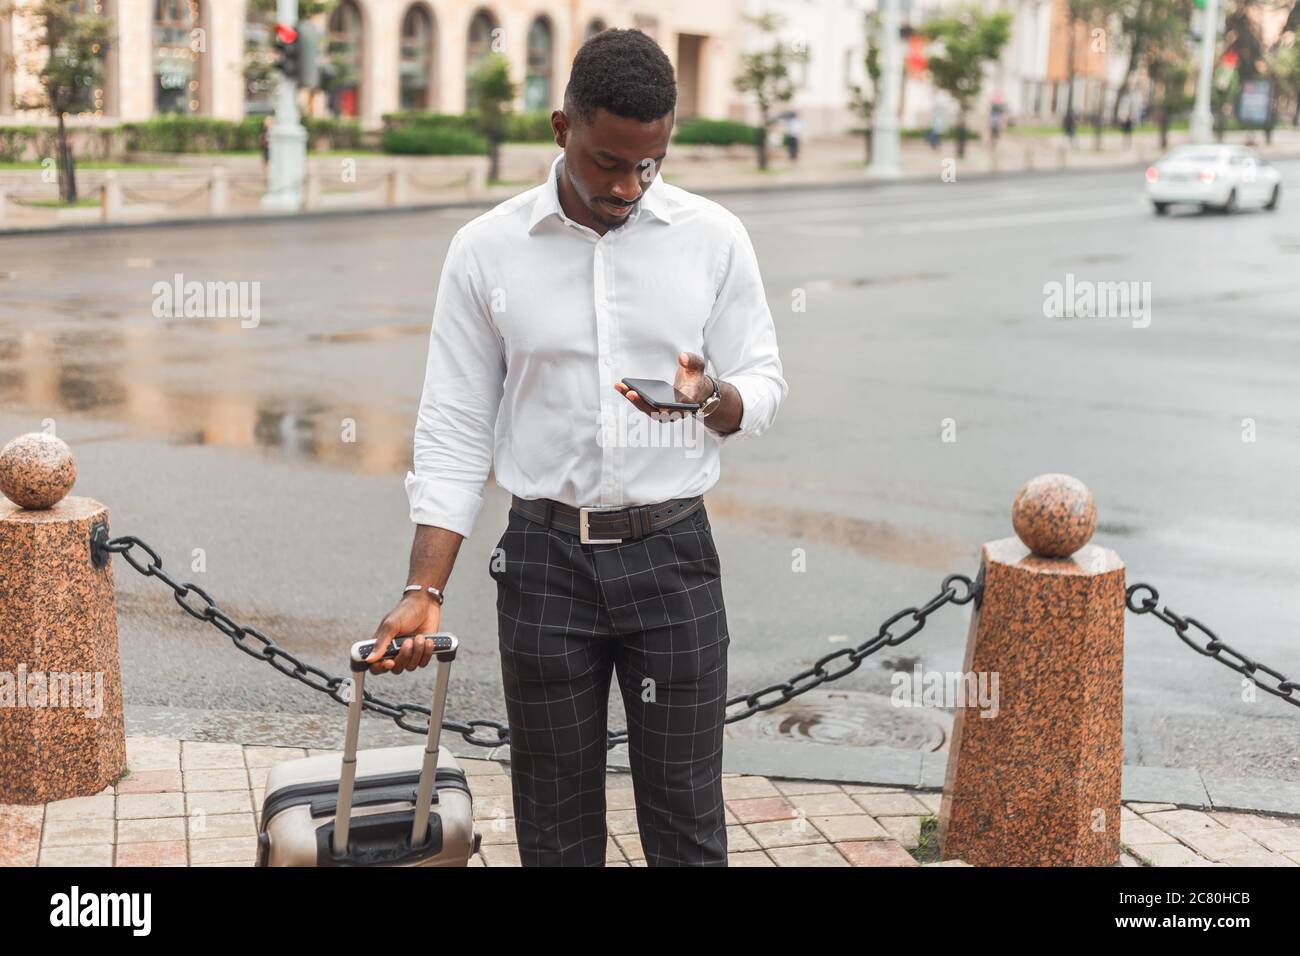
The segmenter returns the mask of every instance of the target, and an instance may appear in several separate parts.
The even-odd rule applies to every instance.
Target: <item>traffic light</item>
[[[317,89],[321,87],[321,33],[318,27],[309,21],[300,21],[298,25],[298,42],[299,82],[301,86],[310,89]]]
[[[297,80],[300,70],[299,57],[300,50],[298,29],[288,24],[276,24],[275,45],[279,55],[277,66],[285,77]]]

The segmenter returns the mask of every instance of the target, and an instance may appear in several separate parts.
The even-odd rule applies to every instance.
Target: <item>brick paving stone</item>
[[[1235,811],[1207,811],[1209,816],[1224,826],[1234,830],[1247,831],[1280,828],[1288,826],[1288,821],[1279,818],[1258,814]]]
[[[877,821],[865,813],[850,816],[821,816],[812,818],[811,822],[831,842],[878,840],[891,840],[890,832]]]
[[[644,860],[644,851],[638,834],[619,834],[614,837],[625,857],[631,861]]]
[[[635,794],[630,788],[606,789],[606,808],[610,811],[635,810]],[[477,792],[474,797],[477,799]]]
[[[759,823],[796,818],[797,815],[794,808],[783,796],[741,799],[727,799],[726,804],[741,824]]]
[[[185,816],[185,795],[181,793],[159,793],[157,794],[125,794],[117,797],[116,814],[118,819],[138,819],[169,816]]]
[[[1145,814],[1153,812],[1177,810],[1176,805],[1168,803],[1155,803],[1133,802],[1126,805],[1138,814]]]
[[[906,817],[881,817],[878,822],[900,845],[909,850],[918,847],[920,840],[921,823],[922,817],[918,816],[910,816]]]
[[[102,819],[113,819],[115,797],[111,795],[98,795],[72,798],[51,802],[45,806],[45,821],[64,821]]]
[[[606,817],[607,833],[616,834],[634,833],[638,832],[638,824],[635,810],[621,810],[607,813]]]
[[[485,864],[489,866],[520,867],[521,863],[517,845],[512,843],[498,845],[484,846],[481,851]]]
[[[187,818],[189,839],[204,839],[234,837],[256,838],[256,830],[253,813],[249,811],[244,813],[224,814],[212,814],[206,813],[192,814]]]
[[[190,839],[189,844],[190,862],[195,863],[219,863],[238,862],[255,859],[257,846],[254,838],[215,838],[213,839]]]
[[[921,815],[929,812],[926,806],[910,794],[899,793],[895,794],[857,794],[854,798],[869,814],[876,817],[887,816]]]
[[[183,790],[181,771],[171,770],[136,771],[121,779],[116,788],[117,794],[174,792]]]
[[[248,770],[241,768],[237,769],[209,769],[189,771],[184,772],[184,789],[189,792],[243,790],[250,790],[250,779]]]
[[[46,822],[40,839],[42,847],[79,845],[90,846],[114,844],[114,820],[89,819],[87,820],[58,820]]]
[[[50,866],[63,867],[112,867],[114,847],[110,844],[88,846],[47,846],[41,849],[38,866],[46,867]]]
[[[772,782],[765,777],[753,776],[723,777],[723,788],[724,800],[728,802],[733,801],[766,797],[780,797],[780,792]]]
[[[38,860],[45,807],[41,805],[0,805],[0,867],[35,866]]]
[[[475,797],[482,795],[502,795],[508,797],[512,795],[511,779],[508,774],[486,774],[476,777],[472,783],[471,788]]]
[[[821,816],[855,814],[861,814],[864,810],[849,796],[837,790],[832,792],[821,792],[806,794],[786,794],[786,799],[796,810],[808,816]]]
[[[1289,826],[1278,828],[1247,830],[1247,835],[1270,850],[1276,853],[1287,853],[1300,851],[1300,827]]]
[[[743,826],[736,825],[726,827],[729,856],[738,853],[743,853],[762,849],[759,845]]]
[[[268,768],[282,762],[304,758],[307,754],[306,748],[263,746],[245,746],[243,750],[244,764],[246,768]]]
[[[158,770],[180,770],[180,741],[149,737],[128,737],[126,741],[127,763],[132,772]]]
[[[185,806],[189,817],[199,813],[214,815],[249,812],[254,806],[251,792],[246,790],[232,790],[230,791],[199,791],[185,794]],[[260,809],[260,800],[256,805]]]
[[[181,751],[181,769],[186,772],[204,770],[227,769],[237,769],[244,770],[246,766],[243,747],[238,744],[228,744],[208,742],[183,741]]]
[[[159,866],[176,864],[187,865],[185,841],[174,841],[120,845],[115,848],[114,866]]]
[[[834,782],[814,781],[808,781],[793,779],[771,779],[772,784],[783,794],[787,796],[809,794],[835,794],[843,792],[840,786]]]
[[[1212,830],[1226,829],[1207,814],[1201,811],[1182,809],[1177,809],[1170,811],[1155,812],[1143,814],[1144,820],[1180,839]]]
[[[1225,857],[1245,855],[1250,855],[1262,849],[1261,845],[1240,831],[1221,829],[1216,831],[1207,831],[1186,836],[1182,840],[1200,855],[1216,862],[1221,862]]]
[[[728,867],[775,867],[776,863],[762,850],[756,851],[744,851],[728,854]]]
[[[826,836],[806,819],[798,818],[792,820],[785,820],[750,824],[745,827],[761,848],[770,849],[774,847],[798,845],[827,842]],[[833,817],[826,820],[844,820],[853,818]]]
[[[494,845],[515,844],[517,840],[514,818],[503,818],[501,825],[494,821],[488,826],[479,828],[482,838],[481,845]]]
[[[1121,865],[1125,867],[1140,867],[1143,865],[1139,859],[1128,852],[1121,852]]]
[[[855,841],[838,842],[833,845],[851,865],[862,867],[920,866],[918,862],[897,842],[889,840],[859,842]]]
[[[457,761],[467,777],[490,774],[497,774],[502,772],[502,764],[496,761],[478,758],[462,757],[456,757]]]
[[[248,785],[253,788],[265,788],[266,782],[272,767],[268,766],[252,766],[247,769]]]
[[[1154,866],[1171,867],[1194,866],[1203,866],[1212,861],[1206,860],[1184,845],[1176,844],[1146,844],[1132,847],[1131,852],[1141,860]]]
[[[937,815],[941,811],[942,793],[918,793],[914,796],[925,806],[929,813]]]
[[[894,787],[874,785],[854,784],[841,784],[841,787],[845,793],[852,795],[865,794],[876,794],[903,793],[904,789],[900,787]]]
[[[1132,819],[1121,819],[1121,842],[1130,845],[1160,843],[1171,843],[1178,842],[1174,836],[1136,816]]]
[[[122,820],[118,822],[116,840],[117,844],[164,842],[185,839],[186,835],[185,817],[165,817]]]
[[[846,867],[852,865],[831,844],[814,844],[812,845],[786,846],[769,849],[768,854],[778,867]]]
[[[1283,855],[1264,850],[1247,854],[1228,856],[1219,861],[1226,866],[1233,867],[1291,867],[1297,865]]]

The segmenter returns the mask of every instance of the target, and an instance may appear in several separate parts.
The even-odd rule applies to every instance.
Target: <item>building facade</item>
[[[679,82],[679,116],[730,114],[735,56],[732,42],[737,0],[636,0],[490,0],[339,0],[331,13],[316,19],[324,36],[323,55],[336,70],[332,87],[313,101],[312,113],[357,118],[367,129],[380,126],[384,114],[407,108],[459,114],[465,109],[468,75],[478,62],[495,51],[507,56],[519,93],[515,108],[546,111],[560,106],[572,58],[588,35],[610,27],[637,28],[655,38],[673,62]],[[270,59],[272,22],[248,0],[70,0],[109,16],[114,37],[104,57],[104,82],[73,120],[84,123],[136,121],[176,113],[234,119],[272,110],[269,85],[245,69],[250,61]],[[36,91],[40,52],[31,48],[36,30],[27,13],[32,0],[17,0],[16,10],[0,20],[0,63],[11,57],[17,68],[0,72],[0,122],[41,122],[43,111],[26,109]]]

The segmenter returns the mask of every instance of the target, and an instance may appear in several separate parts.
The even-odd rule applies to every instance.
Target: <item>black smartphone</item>
[[[625,378],[621,381],[630,389],[635,391],[647,404],[658,410],[674,410],[693,411],[701,408],[701,403],[692,401],[666,381],[632,378]]]

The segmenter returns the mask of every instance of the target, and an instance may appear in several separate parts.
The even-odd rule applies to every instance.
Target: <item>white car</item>
[[[1278,208],[1281,192],[1281,178],[1276,169],[1251,149],[1236,145],[1215,144],[1211,145],[1186,145],[1175,148],[1146,170],[1147,191],[1157,214],[1165,214],[1171,204],[1195,204],[1206,210],[1215,209],[1222,212],[1233,212],[1240,208],[1255,207],[1271,210]]]

